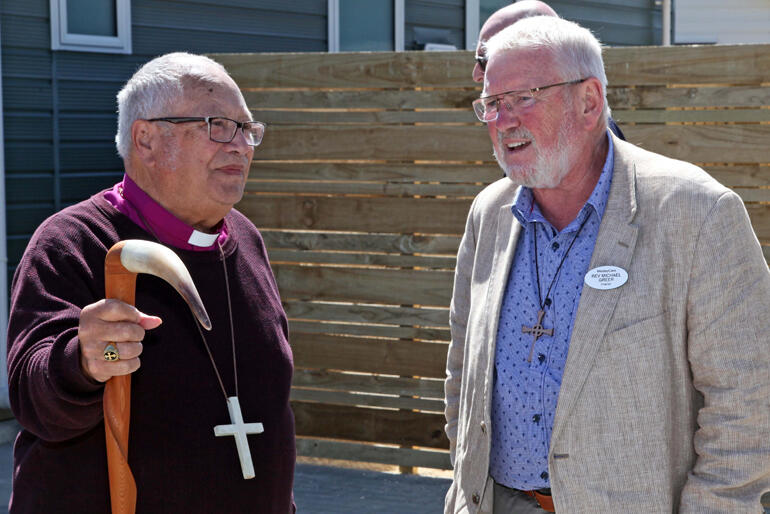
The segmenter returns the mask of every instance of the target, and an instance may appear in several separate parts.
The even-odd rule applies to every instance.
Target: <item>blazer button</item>
[[[478,493],[476,492],[475,492],[472,497],[472,500],[474,504],[479,504],[480,500],[480,497]]]
[[[480,424],[481,432],[485,434],[486,432],[486,425],[485,421],[481,421]]]

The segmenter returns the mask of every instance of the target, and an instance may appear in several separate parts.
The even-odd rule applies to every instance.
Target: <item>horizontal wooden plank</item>
[[[474,88],[469,71],[473,65],[473,51],[456,51],[452,52],[369,52],[324,54],[314,53],[290,54],[213,54],[213,58],[225,66],[242,89],[293,88],[303,89],[336,88],[355,89],[359,88],[446,87]],[[642,85],[675,83],[692,84],[759,84],[770,81],[770,55],[766,44],[734,45],[606,48],[603,52],[609,83],[616,85]]]
[[[440,451],[424,450],[339,441],[334,441],[302,437],[298,437],[296,441],[297,456],[346,460],[428,468],[450,470],[452,468],[448,452]]]
[[[464,109],[419,111],[411,110],[357,110],[353,111],[345,110],[298,110],[252,109],[252,115],[254,119],[265,122],[271,127],[278,125],[317,124],[389,124],[412,123],[450,123],[475,124],[479,123],[471,108],[470,103]]]
[[[387,234],[291,231],[262,229],[261,234],[268,248],[292,249],[301,250],[320,250],[361,252],[372,251],[407,254],[439,254],[449,256],[456,255],[460,240],[460,236],[427,235],[411,234]]]
[[[348,405],[368,407],[378,407],[415,410],[425,412],[443,413],[444,409],[444,400],[406,397],[380,394],[365,394],[340,391],[330,391],[299,388],[293,387],[290,395],[291,401],[315,402],[336,405]]]
[[[410,89],[402,88],[373,90],[369,89],[359,90],[288,90],[244,91],[244,97],[249,107],[253,110],[268,108],[275,109],[294,109],[298,108],[317,109],[464,109],[470,109],[471,102],[480,96],[481,86],[471,88],[435,89]]]
[[[770,109],[758,109],[721,109],[699,110],[664,110],[660,109],[654,110],[612,110],[612,116],[622,127],[624,123],[689,123],[693,122],[744,123],[770,122]]]
[[[244,96],[253,113],[258,113],[265,109],[277,110],[292,109],[306,110],[311,109],[363,109],[396,110],[426,109],[430,110],[463,109],[470,111],[470,105],[481,93],[481,86],[473,88],[436,89],[411,89],[405,88],[370,90],[291,90],[245,91]],[[651,109],[673,107],[758,107],[770,104],[770,86],[765,85],[695,86],[681,86],[675,83],[663,85],[649,85],[615,86],[611,76],[607,91],[608,101],[613,110],[632,109]],[[276,114],[267,114],[272,118]]]
[[[448,345],[443,343],[425,343],[421,342],[334,336],[319,334],[299,334],[292,334],[291,341],[295,365],[304,368],[347,371],[417,377],[446,378],[445,368]]]
[[[405,410],[393,410],[324,404],[307,402],[292,402],[295,418],[296,435],[301,436],[324,437],[393,444],[448,449],[449,443],[443,429],[445,422],[443,414],[424,413]]]
[[[250,173],[251,180],[278,180],[351,181],[400,182],[439,182],[444,184],[455,183],[490,183],[500,178],[502,173],[498,165],[492,162],[465,164],[437,163],[408,163],[386,164],[359,162],[355,163],[337,162],[296,162],[252,161]]]
[[[453,256],[420,256],[389,254],[340,252],[316,252],[289,250],[269,249],[270,262],[332,264],[337,265],[403,267],[415,267],[435,269],[454,269],[456,260]]]
[[[245,194],[237,208],[254,222],[258,228],[328,230],[361,232],[392,233],[445,234],[459,235],[463,233],[471,200],[453,199],[410,198],[303,197]]]
[[[770,205],[766,204],[749,203],[745,205],[750,217],[754,230],[759,240],[764,243],[770,243]]]
[[[367,303],[382,303],[394,305],[408,305],[449,306],[454,276],[452,271],[439,270],[429,271],[406,269],[341,268],[314,266],[300,266],[280,263],[272,266],[283,298],[288,299],[305,299]]]
[[[316,301],[293,301],[284,299],[283,305],[287,316],[292,319],[342,321],[364,323],[376,323],[421,326],[446,327],[448,323],[448,308],[423,308],[379,305],[368,305],[344,303],[332,303]]]
[[[490,140],[485,127],[470,125],[403,125],[354,126],[350,125],[276,125],[268,128],[262,144],[254,154],[254,160],[297,160],[303,157],[316,160],[324,159],[359,160],[365,159],[390,160],[490,161],[492,157]]]
[[[703,166],[709,174],[728,187],[760,187],[770,185],[770,165],[748,164],[731,164],[723,165],[712,164]]]
[[[443,341],[448,342],[450,338],[449,329],[412,327],[404,326],[339,323],[291,320],[290,325],[290,333],[321,334],[332,334],[390,338],[397,339],[416,339],[430,341]]]
[[[347,194],[393,196],[423,196],[427,197],[442,196],[449,196],[467,198],[473,198],[482,190],[485,184],[423,184],[401,183],[341,182],[273,181],[249,180],[246,187],[246,192],[259,193],[283,193],[300,194],[304,193],[317,194]]]
[[[473,56],[468,51],[432,52],[351,52],[324,54],[316,53],[283,54],[213,54],[212,58],[223,65],[242,89],[289,88],[311,89],[316,88],[377,88],[418,86],[427,87],[473,87],[470,71],[473,65]]]
[[[674,158],[691,162],[752,163],[766,163],[770,162],[770,125],[627,125],[622,128],[629,141],[646,149]]]
[[[275,126],[254,156],[256,160],[294,160],[304,155],[317,159],[408,160],[471,161],[492,161],[491,143],[485,128],[476,126],[408,125],[385,125],[366,127],[355,127],[347,125],[329,126]],[[642,145],[649,150],[692,162],[770,163],[770,125],[627,125],[622,128],[630,141]]]
[[[647,109],[673,107],[755,107],[770,105],[770,86],[698,86],[678,87],[674,84],[669,86],[649,86],[613,87],[611,78],[607,92],[608,103],[615,110],[636,108],[637,109]]]
[[[480,125],[469,106],[465,109],[443,110],[423,110],[419,111],[407,110],[398,111],[392,110],[361,110],[355,111],[333,110],[252,110],[253,117],[268,124],[272,127],[280,125],[352,124],[360,125],[407,124],[421,123],[436,124],[457,124]],[[729,122],[754,123],[770,121],[770,110],[761,108],[757,104],[754,108],[690,110],[650,109],[642,109],[632,110],[615,108],[612,112],[613,118],[619,123],[671,123],[712,122],[725,123]]]
[[[677,83],[686,84],[758,84],[770,82],[770,53],[767,45],[755,44],[753,45],[727,45],[646,47],[606,48],[603,53],[604,61],[609,83],[616,85],[640,85]]]
[[[444,379],[415,378],[356,373],[342,372],[296,368],[293,377],[293,387],[311,388],[331,390],[413,396],[444,400]]]
[[[739,194],[744,202],[770,202],[770,189],[744,188],[734,188],[734,191]]]

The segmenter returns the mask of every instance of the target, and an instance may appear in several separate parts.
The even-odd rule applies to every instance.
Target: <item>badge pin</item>
[[[608,290],[617,288],[625,284],[628,279],[628,274],[626,270],[616,266],[601,266],[589,270],[585,276],[584,283],[592,288],[600,290]]]

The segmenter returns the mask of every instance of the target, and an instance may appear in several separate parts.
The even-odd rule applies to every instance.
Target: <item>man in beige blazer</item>
[[[607,134],[606,82],[599,44],[585,29],[562,19],[541,16],[522,20],[491,38],[487,45],[488,62],[482,98],[473,103],[478,117],[487,124],[496,156],[507,176],[486,188],[473,202],[458,255],[450,318],[452,337],[447,360],[446,417],[455,478],[446,498],[445,513],[539,512],[551,502],[559,513],[761,513],[760,498],[770,485],[770,274],[741,199],[697,167],[649,152]],[[542,293],[549,288],[559,289],[560,270],[577,267],[567,251],[555,273],[535,278],[542,289],[529,292],[537,305],[505,298],[521,261],[540,272],[544,262],[519,255],[530,237],[537,242],[537,223],[523,225],[511,212],[525,193],[532,198],[530,210],[541,213],[548,237],[559,235],[579,218],[608,173],[611,179],[588,263],[582,268],[586,282],[573,293],[575,310],[571,323],[557,326]],[[544,454],[518,454],[503,446],[498,422],[514,433],[526,420],[494,399],[502,393],[537,398],[542,390],[496,389],[508,366],[557,383],[558,401],[537,420],[548,425]],[[548,469],[532,483],[516,470],[533,465]],[[529,321],[504,332],[501,319],[512,315]],[[522,345],[513,355],[500,352],[503,336]],[[551,355],[565,355],[561,369],[551,369]],[[581,245],[582,228],[565,240]],[[508,468],[494,465],[502,456],[515,462]]]

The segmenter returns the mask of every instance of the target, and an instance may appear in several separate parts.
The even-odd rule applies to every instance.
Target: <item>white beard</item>
[[[507,177],[516,183],[531,188],[553,188],[559,185],[570,170],[570,164],[575,150],[569,140],[569,135],[574,124],[571,118],[559,127],[556,143],[550,148],[540,148],[528,130],[524,129],[515,132],[515,137],[530,139],[532,147],[536,154],[534,163],[530,166],[509,164],[504,161],[498,153],[498,148],[502,149],[506,148],[502,140],[509,134],[498,133],[497,145],[493,145],[495,158]]]

